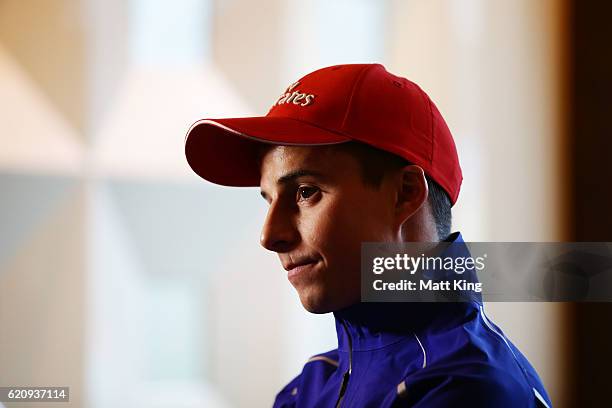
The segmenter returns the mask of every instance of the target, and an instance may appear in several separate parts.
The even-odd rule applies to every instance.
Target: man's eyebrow
[[[298,178],[303,177],[310,176],[320,178],[324,177],[322,173],[316,171],[304,169],[299,169],[288,173],[282,176],[277,180],[277,184],[287,184],[294,181]]]
[[[321,173],[316,171],[304,169],[299,169],[290,172],[278,178],[277,184],[288,184],[294,181],[299,178],[308,176],[320,178],[324,178],[324,175]],[[260,193],[262,197],[266,200],[268,200],[268,195],[265,191],[261,190]]]

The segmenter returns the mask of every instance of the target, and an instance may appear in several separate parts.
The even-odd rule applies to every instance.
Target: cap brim
[[[260,186],[260,173],[258,157],[262,144],[281,145],[326,145],[342,143],[352,140],[346,136],[295,119],[279,117],[248,117],[246,118],[212,119],[200,120],[192,125],[187,134],[185,142],[185,152],[188,163],[197,175],[209,181],[218,184],[228,186]]]

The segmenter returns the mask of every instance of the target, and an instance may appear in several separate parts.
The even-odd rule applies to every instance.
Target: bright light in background
[[[556,98],[540,93],[553,64],[545,57],[551,48],[544,41],[547,7],[519,1],[453,0],[414,1],[394,0],[127,0],[55,0],[51,2],[0,1],[0,83],[4,130],[0,139],[0,185],[15,193],[0,206],[7,227],[0,230],[0,304],[0,328],[0,356],[8,370],[0,370],[3,382],[44,384],[53,380],[70,382],[73,404],[93,408],[270,406],[276,392],[300,371],[309,356],[337,347],[332,315],[311,315],[303,309],[275,254],[263,250],[257,243],[266,208],[255,189],[229,189],[202,182],[187,166],[182,147],[187,126],[202,117],[249,116],[259,99],[266,110],[275,96],[298,76],[326,65],[380,61],[392,71],[424,84],[443,112],[457,138],[466,179],[462,193],[464,213],[457,212],[456,223],[473,238],[500,224],[499,234],[532,233],[541,223],[537,209],[514,210],[515,199],[506,199],[514,190],[535,193],[541,208],[554,207],[546,187],[555,180],[538,169],[519,179],[505,160],[533,163],[539,149],[553,149],[556,143],[536,144],[551,130],[535,128]],[[515,316],[529,316],[513,328],[552,374],[557,372],[554,332],[530,309],[517,314],[515,305],[507,309]],[[486,177],[509,180],[511,189],[488,191]],[[58,325],[44,324],[46,315],[66,316]],[[54,60],[39,64],[52,48]],[[511,137],[501,137],[499,131],[512,132]]]
[[[386,1],[366,0],[313,0],[309,1],[289,0],[287,4],[287,17],[285,21],[285,34],[283,38],[287,55],[285,62],[290,78],[326,66],[348,63],[382,62],[386,60],[387,6]]]
[[[176,2],[131,0],[127,12],[127,62],[112,100],[94,132],[92,169],[97,182],[92,183],[92,251],[90,296],[93,300],[90,312],[89,379],[92,406],[161,407],[225,406],[227,401],[214,386],[212,352],[215,348],[213,329],[210,325],[218,312],[209,306],[209,282],[215,271],[212,264],[223,263],[226,256],[223,249],[231,246],[223,242],[235,231],[249,228],[233,216],[234,205],[245,202],[228,195],[222,196],[190,171],[184,157],[184,135],[189,125],[202,116],[224,116],[244,113],[247,109],[231,86],[209,61],[210,25],[210,1],[186,0]],[[131,325],[125,325],[126,319],[113,319],[112,307],[108,303],[113,298],[122,304],[122,316],[133,316]],[[123,376],[112,376],[112,371],[121,371]],[[112,246],[121,239],[121,250]],[[133,384],[130,389],[121,389],[125,383]],[[107,41],[102,30],[99,41]],[[107,341],[99,342],[98,335],[103,335]],[[101,78],[94,75],[93,83]]]
[[[172,272],[168,271],[169,276],[149,279],[147,283],[147,342],[145,346],[147,350],[147,362],[150,364],[146,371],[149,380],[191,380],[203,377],[205,364],[203,357],[206,353],[206,345],[200,332],[202,328],[202,316],[203,304],[198,300],[202,295],[200,285],[194,285],[187,279],[177,279],[172,277]]]
[[[212,3],[208,0],[130,0],[130,56],[134,64],[151,65],[161,66],[190,64],[203,62],[209,55],[209,22]]]
[[[314,17],[315,25],[311,27],[311,34],[317,38],[321,66],[335,65],[339,63],[362,62],[379,62],[385,60],[384,50],[386,11],[385,2],[376,0],[316,0],[311,2],[316,11]]]
[[[191,124],[202,117],[233,116],[244,116],[249,110],[241,97],[223,75],[210,61],[208,53],[211,33],[209,17],[210,1],[184,0],[174,2],[158,0],[152,1],[134,0],[129,3],[128,42],[128,63],[122,74],[112,101],[94,132],[95,145],[92,159],[94,170],[98,175],[136,178],[194,180],[195,176],[186,163],[183,146],[185,134]],[[95,111],[93,117],[100,116]]]

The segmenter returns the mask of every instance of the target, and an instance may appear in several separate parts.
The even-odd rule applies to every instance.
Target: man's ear
[[[397,185],[397,197],[395,210],[398,222],[402,224],[420,210],[425,203],[428,197],[428,186],[424,171],[419,165],[409,165],[400,169],[399,179]]]

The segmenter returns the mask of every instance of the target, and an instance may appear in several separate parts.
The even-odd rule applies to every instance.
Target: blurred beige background
[[[0,385],[71,386],[71,403],[56,406],[95,407],[270,407],[276,392],[298,373],[309,355],[336,347],[332,316],[311,316],[302,309],[277,260],[258,245],[259,230],[266,208],[256,189],[226,189],[206,183],[190,172],[182,153],[187,128],[198,118],[263,114],[286,86],[315,68],[339,63],[382,62],[390,71],[419,83],[438,105],[454,135],[464,171],[464,186],[454,213],[454,227],[469,241],[554,241],[567,239],[563,181],[567,173],[562,124],[564,103],[563,3],[559,0],[311,0],[174,0],[0,0],[0,254]],[[567,350],[565,308],[558,304],[487,304],[488,312],[538,369],[556,407],[566,407]]]

